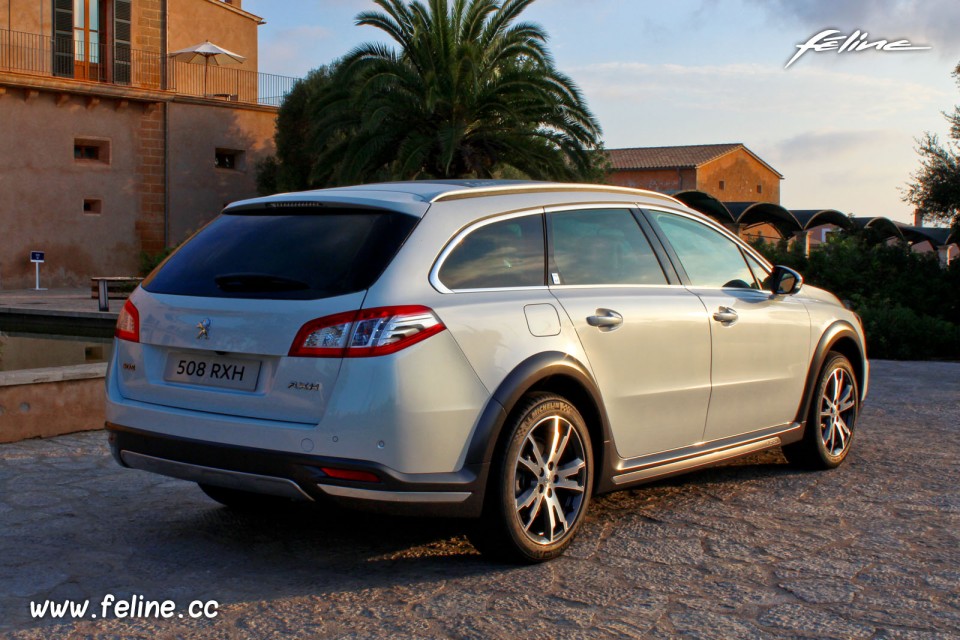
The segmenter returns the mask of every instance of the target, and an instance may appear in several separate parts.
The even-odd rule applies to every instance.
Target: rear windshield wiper
[[[308,289],[310,285],[301,281],[276,275],[252,273],[236,273],[216,276],[214,279],[217,285],[224,292],[264,292],[295,291]]]

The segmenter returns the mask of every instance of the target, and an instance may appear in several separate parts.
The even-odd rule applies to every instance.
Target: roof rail
[[[445,192],[434,197],[430,203],[495,195],[510,195],[530,193],[541,193],[571,191],[604,193],[602,192],[610,192],[656,198],[671,203],[683,206],[682,202],[670,196],[647,190],[616,186],[573,183],[531,183],[533,184],[504,185],[485,187],[475,187]]]

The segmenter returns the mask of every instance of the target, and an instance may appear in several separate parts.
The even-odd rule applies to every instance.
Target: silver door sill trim
[[[662,476],[670,475],[720,462],[729,459],[781,445],[786,435],[803,428],[795,422],[787,428],[780,428],[776,433],[756,434],[745,443],[741,438],[741,443],[726,443],[702,452],[687,455],[659,456],[646,464],[634,466],[632,471],[628,469],[612,478],[614,485],[621,485]]]
[[[227,488],[283,497],[298,501],[314,501],[296,483],[289,479],[215,468],[169,460],[129,451],[122,451],[120,455],[124,463],[129,467],[185,480]]]
[[[627,459],[622,459],[614,473],[620,474],[697,457],[717,451],[723,450],[778,436],[784,444],[796,441],[802,436],[803,427],[795,422],[711,441],[703,442],[679,448]]]
[[[346,498],[384,502],[399,503],[461,503],[471,496],[471,492],[402,492],[364,489],[334,485],[317,484],[318,488],[330,495]]]

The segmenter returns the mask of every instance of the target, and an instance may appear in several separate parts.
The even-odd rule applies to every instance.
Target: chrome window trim
[[[498,222],[533,215],[543,216],[544,212],[543,206],[530,209],[526,209],[505,214],[499,214],[474,222],[458,231],[447,243],[434,263],[428,278],[431,285],[439,292],[444,294],[503,291],[520,291],[547,290],[546,285],[513,287],[478,288],[466,289],[450,289],[443,284],[439,277],[439,272],[447,258],[466,236],[480,228]],[[543,246],[546,252],[546,241]],[[543,258],[546,260],[546,253]]]
[[[553,205],[544,207],[544,214],[559,213],[570,211],[604,209],[622,209],[633,210],[641,208],[634,203],[614,202],[597,202],[593,203],[581,203],[570,205]]]
[[[661,284],[611,284],[588,284],[566,285],[562,284],[558,285],[549,285],[548,289],[596,289],[601,288],[605,289],[618,288],[633,288],[648,289],[652,288],[677,289],[685,289],[684,285],[680,284],[671,284],[667,283]]]

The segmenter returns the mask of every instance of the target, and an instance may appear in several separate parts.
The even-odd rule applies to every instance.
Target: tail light
[[[328,316],[308,322],[299,330],[288,355],[302,357],[367,357],[391,354],[417,343],[444,330],[444,326],[428,307],[411,305],[374,308]]]
[[[115,337],[124,340],[134,342],[139,342],[139,314],[137,309],[133,303],[128,299],[125,303],[118,317],[115,332]]]

